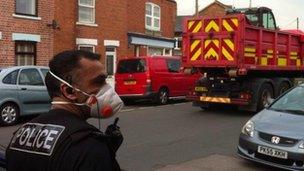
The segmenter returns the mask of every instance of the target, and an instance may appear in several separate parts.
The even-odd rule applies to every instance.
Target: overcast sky
[[[259,7],[264,6],[268,7],[272,9],[276,19],[277,23],[278,26],[283,29],[295,29],[296,27],[296,23],[295,21],[297,17],[299,17],[300,23],[300,29],[304,31],[304,0],[252,0],[252,6],[255,7]],[[176,0],[178,7],[178,15],[190,15],[194,14],[195,10],[195,0]],[[249,7],[249,4],[250,0],[218,0],[221,2],[227,5],[232,5],[237,8],[248,7]],[[205,7],[209,4],[213,2],[215,0],[199,0],[199,8],[201,9]]]

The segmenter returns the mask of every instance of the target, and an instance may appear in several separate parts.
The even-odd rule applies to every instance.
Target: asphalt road
[[[120,164],[123,169],[129,171],[138,170],[142,171],[159,170],[163,171],[170,170],[195,170],[191,165],[199,163],[204,166],[205,170],[273,170],[271,168],[245,161],[236,157],[236,148],[241,127],[252,115],[247,113],[228,108],[221,108],[211,111],[203,111],[198,108],[192,107],[191,103],[179,102],[179,103],[162,106],[156,106],[144,103],[136,106],[127,106],[119,115],[120,119],[119,124],[125,137],[125,141],[118,152],[117,156]],[[13,126],[11,127],[0,127],[0,144],[7,145],[11,136],[13,131],[19,126]],[[90,119],[89,123],[97,126],[99,122],[95,119]],[[101,122],[103,128],[112,121],[112,119]],[[29,119],[24,119],[24,123]],[[186,165],[188,169],[185,169]]]

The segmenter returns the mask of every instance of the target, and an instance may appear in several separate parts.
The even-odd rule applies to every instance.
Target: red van
[[[160,104],[166,104],[169,99],[173,99],[184,98],[191,88],[193,88],[195,82],[201,75],[198,73],[192,75],[186,74],[182,71],[180,58],[176,57],[172,57],[156,56],[150,57],[146,57],[139,57],[127,59],[121,59],[118,63],[117,71],[115,77],[115,87],[116,91],[125,102],[129,102],[138,99],[149,99],[154,101]]]

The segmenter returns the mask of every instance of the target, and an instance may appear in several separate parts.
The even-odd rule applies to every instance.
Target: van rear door
[[[118,64],[117,71],[115,79],[116,79],[116,90],[119,95],[142,95],[146,93],[147,87],[147,81],[149,70],[147,66],[147,60],[143,58],[135,58],[133,59],[127,59],[121,60]]]

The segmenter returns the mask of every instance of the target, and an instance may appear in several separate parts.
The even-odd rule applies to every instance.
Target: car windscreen
[[[145,59],[132,59],[130,60],[123,60],[119,62],[117,70],[117,73],[121,74],[126,73],[142,73],[146,71],[146,63]]]
[[[289,113],[302,114],[304,115],[304,86],[298,86],[293,89],[286,94],[284,95],[270,106],[268,109],[278,111],[285,112]]]

